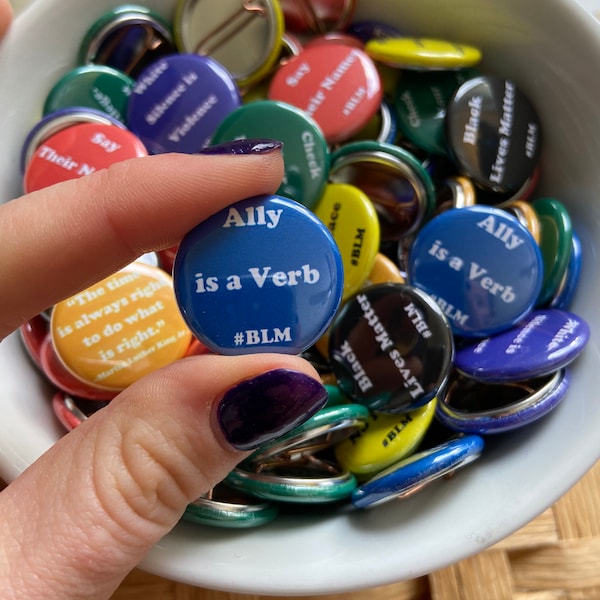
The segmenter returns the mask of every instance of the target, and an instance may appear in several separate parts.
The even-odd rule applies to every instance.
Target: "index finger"
[[[281,182],[283,165],[280,152],[274,151],[263,154],[227,156],[187,155],[158,155],[125,161],[93,174],[46,188],[0,206],[0,238],[2,242],[0,273],[4,293],[0,295],[0,339],[39,312],[114,272],[147,251],[173,246],[195,225],[226,206],[244,198],[275,191]]]

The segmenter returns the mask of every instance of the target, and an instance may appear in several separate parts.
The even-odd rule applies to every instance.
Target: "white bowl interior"
[[[394,502],[363,513],[343,514],[327,509],[285,518],[255,530],[233,531],[181,523],[151,551],[141,568],[186,583],[236,592],[293,595],[341,592],[416,577],[471,555],[504,538],[550,506],[587,472],[600,455],[600,402],[593,396],[600,364],[598,341],[600,288],[595,280],[600,236],[600,171],[597,166],[600,151],[600,121],[597,107],[600,96],[600,25],[583,9],[570,0],[402,0],[359,0],[358,18],[376,18],[396,25],[408,34],[451,39],[477,45],[484,51],[484,69],[514,78],[536,104],[543,123],[542,181],[539,195],[552,195],[567,204],[584,248],[584,263],[580,286],[573,311],[587,319],[592,329],[591,341],[573,369],[573,383],[564,401],[549,416],[525,429],[490,439],[483,458],[451,479],[437,483],[411,499]],[[0,107],[3,134],[0,138],[0,202],[20,195],[19,154],[24,135],[39,118],[44,95],[54,81],[74,63],[80,38],[95,18],[117,3],[112,0],[38,0],[21,14],[0,49]],[[30,363],[15,334],[0,343],[0,396],[4,413],[0,422],[0,477],[12,480],[63,434],[50,409],[50,389]],[[149,0],[145,4],[169,16],[174,2]]]

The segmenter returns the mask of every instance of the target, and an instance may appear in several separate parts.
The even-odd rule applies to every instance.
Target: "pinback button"
[[[455,431],[467,433],[490,434],[502,433],[523,427],[543,417],[556,407],[565,395],[570,383],[570,375],[566,369],[561,369],[550,374],[527,381],[501,384],[484,383],[460,376],[454,376],[442,401],[438,403],[436,417],[445,426]]]
[[[325,188],[329,171],[329,151],[321,130],[315,121],[300,110],[286,103],[264,100],[245,105],[232,112],[219,126],[213,136],[212,143],[217,144],[238,139],[267,138],[283,141],[284,179],[276,193],[297,201],[311,210],[317,203]]]
[[[300,203],[277,195],[266,195],[247,199],[220,211],[189,232],[180,244],[173,269],[175,293],[182,313],[192,332],[214,352],[231,355],[264,352],[301,353],[315,342],[327,328],[340,303],[343,287],[343,269],[339,251],[331,235],[323,223]]]
[[[178,0],[174,18],[174,32],[177,45],[181,52],[210,56],[227,69],[240,87],[246,86],[257,82],[270,72],[280,54],[282,37],[284,32],[284,19],[278,0],[246,0],[242,2],[234,0],[223,0],[217,4],[209,0]]]
[[[106,390],[119,391],[145,375],[184,356],[190,346],[191,335],[180,314],[174,297],[171,277],[160,269],[136,262],[83,291],[55,305],[51,321],[52,343],[61,362],[74,376],[92,386]]]
[[[404,136],[423,151],[439,155],[447,155],[445,128],[446,107],[448,102],[459,86],[469,79],[475,76],[474,71],[461,70],[454,71],[416,72],[407,71],[402,74],[396,87],[394,104],[398,120],[398,127]]]
[[[456,92],[448,104],[446,118],[446,134],[450,153],[463,173],[471,178],[484,189],[499,193],[515,193],[531,178],[537,164],[540,150],[541,126],[535,110],[523,92],[510,80],[497,77],[481,76],[465,82]]]
[[[387,23],[375,21],[364,21],[362,20],[351,23],[346,30],[349,34],[359,38],[364,43],[374,39],[398,38],[402,37],[401,31]]]
[[[567,271],[554,297],[550,303],[550,307],[566,310],[569,308],[575,296],[581,272],[582,262],[582,247],[581,242],[575,231],[573,231],[572,242],[572,248],[571,255]]]
[[[221,121],[241,104],[236,84],[226,69],[211,57],[192,54],[180,54],[163,58],[143,71],[138,78],[128,106],[128,126],[144,143],[150,152],[154,154],[169,152],[195,153],[207,145]]]
[[[377,113],[373,116],[364,128],[352,137],[351,142],[371,140],[375,140],[382,143],[393,144],[397,138],[398,132],[396,112],[394,108],[388,100],[384,98]]]
[[[476,205],[447,211],[430,220],[417,234],[410,251],[408,265],[408,281],[434,297],[449,321],[455,334],[470,337],[484,337],[509,328],[526,316],[533,307],[540,291],[543,274],[543,264],[539,247],[529,232],[515,217],[500,209]]]
[[[480,381],[495,382],[519,381],[548,374],[567,365],[577,358],[589,340],[590,332],[588,324],[581,318],[569,312],[557,309],[533,310],[517,326],[476,343],[463,346],[456,353],[454,367],[466,376]]]
[[[530,203],[520,200],[514,200],[506,204],[501,207],[517,218],[531,233],[536,243],[540,244],[541,232],[541,226],[540,219]]]
[[[355,187],[347,184],[329,184],[314,210],[315,213],[327,226],[339,248],[342,258],[344,273],[344,283],[343,300],[354,294],[364,283],[372,268],[379,249],[380,235],[379,220],[373,204],[368,197],[362,191]]]
[[[48,321],[43,315],[37,315],[21,325],[19,329],[21,340],[29,356],[37,367],[41,369],[41,351],[42,345],[48,334]]]
[[[345,183],[353,185],[363,191],[375,206],[380,222],[380,235],[382,243],[395,242],[415,232],[430,215],[435,204],[435,189],[431,177],[415,156],[406,150],[398,146],[371,141],[349,143],[341,147],[331,155],[330,181],[334,183]]]
[[[149,65],[163,57],[176,52],[176,49],[170,24],[159,15],[145,7],[134,5],[122,5],[107,12],[94,22],[83,38],[79,52],[79,62],[83,64],[99,64],[113,67],[135,78]]]
[[[367,287],[346,303],[334,321],[330,336],[329,357],[340,388],[355,401],[379,412],[400,413],[422,406],[433,399],[448,377],[452,359],[454,346],[450,326],[436,302],[421,291],[408,285],[389,283]]]
[[[484,439],[474,434],[464,436],[451,440],[433,448],[422,451],[400,461],[381,472],[355,490],[351,498],[353,505],[357,508],[372,508],[394,499],[406,498],[419,491],[429,484],[436,480],[453,473],[476,460],[482,453],[484,446]]]
[[[335,446],[335,456],[339,463],[356,475],[359,479],[372,476],[409,455],[416,450],[424,436],[434,416],[437,401],[435,398],[424,406],[400,415],[387,415],[380,413],[371,413],[365,427]]]
[[[532,206],[540,222],[540,247],[544,264],[544,277],[541,291],[536,303],[539,306],[544,306],[554,297],[567,270],[571,253],[573,232],[572,223],[566,207],[559,201],[553,198],[541,198],[533,201]]]
[[[473,206],[476,202],[476,194],[475,189],[472,183],[468,178],[460,176],[446,178],[439,182],[436,192],[436,214],[440,214],[445,211],[451,208],[463,208],[467,206]]]
[[[373,59],[388,65],[404,69],[458,69],[475,66],[481,59],[481,53],[477,48],[464,44],[460,44],[438,39],[424,38],[392,38],[374,39],[366,43],[365,50]]]
[[[89,400],[98,401],[109,401],[116,395],[115,391],[104,390],[96,388],[75,377],[64,365],[58,357],[52,343],[51,335],[49,333],[41,346],[40,359],[40,366],[48,380],[59,389],[72,396]]]
[[[376,256],[373,266],[364,285],[372,285],[382,283],[394,282],[399,283],[407,283],[395,262],[383,254],[379,252]]]
[[[76,106],[93,108],[104,112],[124,123],[126,122],[127,107],[135,81],[124,73],[114,68],[102,65],[85,65],[76,68],[68,72],[56,82],[46,98],[43,109],[44,116],[59,109]]]
[[[315,119],[321,128],[327,141],[331,144],[347,140],[362,129],[377,111],[381,103],[383,94],[379,74],[373,62],[362,50],[341,44],[330,44],[306,49],[280,68],[274,76],[269,89],[269,98],[289,103],[299,108]]]
[[[90,108],[80,107],[67,107],[69,108],[60,109],[49,114],[44,117],[34,125],[27,135],[23,144],[20,163],[21,169],[21,173],[24,173],[28,164],[37,148],[49,137],[62,130],[74,125],[84,123],[94,123],[106,125],[114,125],[124,129],[125,125],[120,121],[102,111]]]
[[[129,131],[116,126],[99,123],[80,123],[61,130],[47,138],[38,147],[29,161],[23,179],[24,191],[28,193],[60,182],[85,176],[124,160],[148,155],[142,141]]]
[[[353,18],[356,2],[355,0],[279,0],[285,19],[286,28],[297,33],[305,33],[322,34],[326,32],[345,29]]]
[[[61,391],[55,393],[52,398],[52,407],[55,415],[66,430],[71,431],[81,424],[93,414],[107,405],[107,402],[103,402],[91,401],[79,398],[73,397],[67,393]]]

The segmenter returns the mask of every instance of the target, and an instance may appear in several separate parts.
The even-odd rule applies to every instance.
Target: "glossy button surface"
[[[51,332],[53,345],[64,366],[76,377],[96,387],[112,390],[123,389],[144,375],[185,355],[191,340],[191,335],[180,314],[174,297],[171,277],[160,269],[139,263],[134,263],[76,295],[57,304],[52,311]]]
[[[546,309],[533,311],[515,327],[473,344],[462,347],[457,351],[455,358],[455,367],[464,374],[480,381],[495,382],[518,381],[547,374],[567,365],[579,355],[589,340],[590,330],[586,321],[572,313],[556,309]]]
[[[433,448],[424,450],[398,462],[378,474],[355,490],[352,495],[352,503],[357,508],[371,508],[382,504],[391,500],[405,498],[420,490],[426,485],[471,463],[481,455],[484,447],[484,439],[477,435],[468,435],[451,440]]]
[[[358,290],[366,280],[372,268],[379,249],[380,235],[379,221],[374,206],[366,194],[354,186],[343,184],[331,184],[326,187],[325,192],[314,210],[315,214],[325,223],[337,244],[342,257],[344,273],[344,288],[343,299],[347,298]]]
[[[132,89],[134,85],[134,80],[122,72],[111,67],[100,65],[84,65],[76,68],[64,75],[51,89],[44,103],[43,111],[45,115],[62,108],[77,106],[82,107],[88,107],[103,111],[122,122],[126,122],[127,108]]]
[[[510,80],[497,77],[481,76],[469,80],[460,87],[448,104],[446,122],[448,144],[452,156],[462,171],[484,189],[500,193],[516,193],[531,177],[538,162],[541,143],[541,127],[537,113],[525,94]]]
[[[364,289],[346,303],[334,321],[330,336],[329,357],[340,387],[348,396],[376,411],[392,413],[405,412],[430,402],[448,377],[454,348],[450,326],[435,301],[419,290],[407,285],[390,283],[377,285]]]
[[[360,477],[371,476],[404,458],[415,451],[426,433],[435,413],[436,398],[424,406],[400,415],[388,415],[380,413],[372,413],[363,428],[345,440],[337,444],[335,448],[335,456],[338,461],[356,475]]]
[[[177,45],[181,52],[211,56],[228,70],[239,85],[244,86],[254,83],[259,80],[270,71],[280,54],[282,37],[284,30],[284,20],[279,2],[275,0],[248,0],[241,2],[234,0],[222,0],[216,2],[209,0],[178,0],[174,17],[174,29]]]
[[[540,247],[544,263],[544,277],[540,294],[537,301],[537,306],[543,306],[553,298],[559,287],[568,267],[572,248],[573,227],[569,214],[565,206],[558,200],[546,197],[537,199],[531,204],[538,217],[540,225]]]
[[[330,44],[306,49],[281,67],[274,76],[269,91],[269,98],[289,103],[303,110],[317,121],[329,143],[335,143],[349,139],[366,125],[379,108],[383,94],[379,74],[373,62],[362,50],[341,44]]]
[[[401,37],[403,38],[392,38],[374,39],[366,43],[365,50],[376,60],[386,64],[405,69],[455,69],[473,66],[481,60],[481,53],[477,48],[464,44],[460,44],[438,39]]]
[[[447,152],[445,129],[446,106],[458,87],[474,74],[470,71],[456,70],[439,72],[411,71],[404,72],[400,78],[396,87],[394,104],[398,118],[398,126],[404,136],[419,148],[427,152],[446,156]]]
[[[235,83],[228,71],[219,63],[210,57],[191,54],[180,54],[163,58],[146,69],[138,78],[128,106],[128,126],[145,144],[151,153],[177,152],[194,153],[208,145],[217,127],[226,116],[240,105],[240,97]]]
[[[108,167],[113,164],[130,158],[146,156],[147,152],[141,141],[129,131],[116,126],[99,123],[80,123],[61,130],[47,138],[37,148],[27,165],[23,180],[25,193],[31,192],[66,180],[78,178]]]
[[[533,307],[541,288],[543,269],[542,257],[537,244],[527,229],[506,212],[492,207],[473,206],[449,210],[435,217],[420,230],[410,250],[408,270],[408,280],[434,297],[449,320],[454,331],[457,335],[482,337],[507,329],[524,317]]]
[[[225,354],[240,354],[262,352],[300,353],[313,344],[327,328],[340,303],[343,287],[343,270],[339,250],[325,225],[301,204],[280,196],[273,195],[250,198],[220,211],[199,225],[185,236],[179,248],[173,270],[176,296],[183,315],[194,334],[213,351]]]
[[[285,169],[285,174],[277,193],[295,200],[312,209],[323,193],[329,172],[329,150],[320,128],[313,119],[297,108],[285,103],[265,100],[250,103],[235,110],[220,124],[213,137],[212,143],[216,144],[237,139],[250,138],[267,138],[281,140],[284,145],[282,151]]]

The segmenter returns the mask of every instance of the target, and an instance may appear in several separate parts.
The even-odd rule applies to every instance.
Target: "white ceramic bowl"
[[[585,259],[580,289],[572,310],[590,321],[592,339],[574,369],[572,386],[560,407],[541,421],[525,429],[492,440],[482,459],[449,480],[440,482],[408,500],[389,503],[371,511],[349,515],[316,514],[283,518],[261,529],[237,531],[182,524],[158,544],[141,565],[145,570],[187,583],[237,592],[294,595],[342,592],[420,576],[482,550],[518,529],[553,503],[583,476],[600,456],[600,403],[595,396],[600,368],[600,287],[597,282],[600,242],[600,108],[600,25],[573,0],[369,0],[359,1],[358,17],[379,18],[414,34],[448,38],[482,47],[486,69],[515,79],[537,105],[543,122],[542,194],[554,196],[568,205],[583,245]],[[96,17],[115,4],[115,0],[38,0],[21,14],[0,50],[0,111],[2,126],[0,141],[0,201],[20,194],[19,151],[24,135],[39,117],[45,91],[74,61],[81,36]],[[16,334],[0,343],[0,477],[10,481],[63,434],[50,409],[50,390],[28,361]],[[168,15],[174,3],[162,0],[148,0],[147,5]]]

